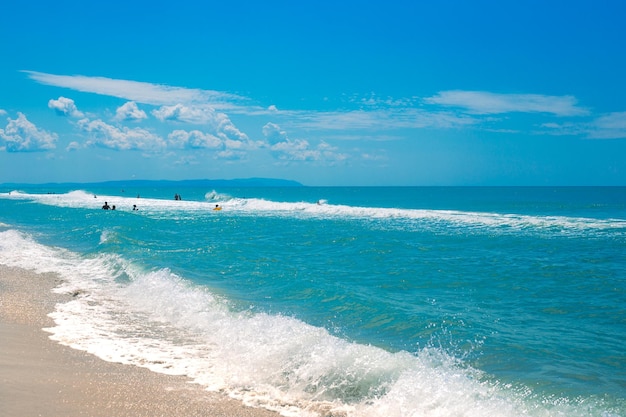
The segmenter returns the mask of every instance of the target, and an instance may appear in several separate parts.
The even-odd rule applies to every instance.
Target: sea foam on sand
[[[270,417],[279,415],[270,411],[248,407],[237,401],[216,393],[207,392],[184,377],[158,374],[143,368],[106,362],[92,355],[54,343],[42,329],[55,324],[47,315],[53,310],[56,303],[69,299],[70,295],[55,294],[50,290],[58,284],[56,274],[37,274],[26,270],[0,265],[0,417],[33,416],[77,416],[82,415],[115,417],[168,416],[225,416]]]

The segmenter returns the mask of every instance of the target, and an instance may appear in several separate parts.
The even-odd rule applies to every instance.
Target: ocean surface
[[[626,187],[507,188],[401,187],[205,187],[156,182],[151,184],[101,185],[0,186],[0,264],[59,274],[64,279],[55,291],[72,294],[71,301],[57,306],[51,315],[56,324],[47,330],[53,340],[111,361],[146,367],[156,372],[185,375],[210,390],[221,391],[252,406],[268,408],[289,416],[504,416],[626,416]],[[105,201],[117,210],[101,210]]]

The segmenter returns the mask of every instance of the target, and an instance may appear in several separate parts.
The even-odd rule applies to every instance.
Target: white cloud
[[[233,125],[223,111],[235,114],[243,114],[253,117],[261,117],[266,116],[279,117],[292,129],[297,128],[327,130],[353,130],[374,129],[379,130],[405,128],[453,128],[478,123],[475,119],[466,115],[459,115],[447,112],[430,112],[412,107],[415,102],[414,98],[408,100],[378,99],[365,102],[370,107],[375,101],[376,107],[364,110],[328,112],[279,110],[275,104],[265,107],[251,105],[248,98],[232,94],[210,90],[191,89],[141,82],[98,77],[57,75],[31,71],[25,71],[31,79],[43,84],[69,88],[79,91],[107,95],[127,99],[134,102],[162,106],[151,113],[161,121],[177,121],[201,125],[208,123],[215,129],[212,133],[218,136],[222,133],[232,140],[249,140],[246,136]]]
[[[98,145],[107,148],[118,150],[133,150],[156,151],[161,150],[166,148],[166,143],[162,138],[145,129],[139,128],[130,129],[126,127],[119,128],[108,124],[100,120],[91,121],[84,119],[78,122],[79,127],[90,135],[91,139],[87,144],[90,145]]]
[[[361,154],[361,158],[364,160],[369,161],[387,161],[388,159],[387,155],[386,155],[382,153],[367,153],[367,152]]]
[[[0,137],[5,143],[3,147],[7,152],[18,152],[41,151],[50,150],[55,148],[58,137],[55,133],[50,133],[44,130],[37,128],[34,124],[27,120],[26,116],[22,113],[18,113],[17,119],[9,119],[7,126],[4,130],[0,129]]]
[[[232,94],[210,90],[193,89],[142,82],[107,78],[103,77],[94,77],[79,75],[57,75],[31,71],[24,71],[32,79],[42,84],[72,89],[78,91],[111,96],[151,105],[170,105],[174,103],[202,103],[209,104],[216,109],[231,109],[240,108],[238,103],[248,101],[244,97]]]
[[[592,122],[588,137],[594,139],[609,139],[626,138],[626,112],[616,112],[604,115],[596,119]]]
[[[228,140],[244,142],[248,141],[247,135],[239,130],[230,120],[226,115],[222,113],[217,119],[218,123],[216,131],[218,135],[224,135]]]
[[[172,106],[163,106],[151,112],[158,119],[162,121],[177,121],[206,126],[206,128],[210,129],[210,133],[224,140],[248,141],[248,137],[235,126],[226,114],[216,111],[212,108],[207,106],[187,106],[180,103]]]
[[[57,100],[51,99],[48,103],[48,107],[54,110],[59,115],[75,117],[79,118],[84,116],[83,113],[78,110],[73,100],[62,96],[60,96]]]
[[[1,109],[0,110],[0,116],[4,116],[8,114],[7,113],[5,110]]]
[[[323,141],[317,146],[317,150],[321,152],[324,159],[328,161],[342,161],[348,159],[348,155],[338,152],[338,148],[331,145]]]
[[[295,140],[288,140],[284,142],[277,143],[271,146],[272,151],[276,152],[279,159],[284,159],[300,161],[315,161],[321,159],[321,153],[317,150],[310,148],[308,141],[301,139],[297,139]]]
[[[179,103],[179,104],[168,106],[163,106],[158,109],[152,111],[152,114],[158,119],[162,121],[170,120],[171,121],[180,121],[195,124],[200,124],[213,123],[219,113],[216,112],[213,108],[205,106],[188,106]]]
[[[402,99],[378,97],[373,93],[367,97],[352,97],[347,100],[356,110],[329,111],[279,110],[276,105],[262,106],[250,105],[251,100],[242,96],[210,90],[194,89],[141,82],[100,77],[57,75],[31,71],[24,71],[30,78],[40,83],[86,92],[122,98],[130,101],[118,108],[113,121],[145,120],[148,116],[136,104],[145,104],[158,106],[151,114],[160,121],[196,125],[193,130],[179,130],[189,135],[186,139],[179,133],[172,132],[168,138],[169,145],[186,148],[209,147],[218,139],[223,150],[250,149],[256,146],[231,120],[225,112],[257,118],[270,117],[292,133],[301,130],[324,132],[324,139],[391,140],[405,136],[401,129],[457,129],[488,124],[487,130],[502,132],[513,131],[494,124],[503,121],[487,116],[514,112],[542,114],[564,117],[589,115],[589,110],[579,106],[575,97],[534,94],[502,94],[483,91],[467,91],[457,90],[443,91],[424,99],[413,97]],[[599,138],[624,137],[623,113],[612,113],[586,123],[544,124],[542,134],[568,134]],[[307,159],[324,158],[324,152],[303,139],[291,140],[280,126],[268,122],[263,128],[266,146],[280,145],[274,150],[282,154]],[[137,149],[141,146],[147,146],[150,141],[142,142],[140,138],[153,136],[152,143],[157,144],[156,135],[144,130],[117,128],[109,125],[110,132],[105,135],[105,127],[92,128],[92,136],[101,138],[99,144],[103,146],[107,143],[117,149]],[[70,99],[61,97],[48,103],[58,113],[77,117],[82,115]],[[113,138],[127,137],[128,141],[103,140],[107,136]]]
[[[626,138],[626,112],[615,112],[600,116],[589,122],[585,122],[545,123],[540,126],[546,130],[537,133],[542,134],[546,134],[561,136],[580,136],[589,139],[622,139]]]
[[[217,157],[220,159],[235,161],[236,160],[241,160],[245,159],[245,153],[238,151],[237,151],[230,149],[226,149],[217,153]]]
[[[378,97],[373,91],[368,97],[360,97],[356,96],[349,98],[349,101],[363,105],[369,107],[413,107],[417,98],[416,97],[396,99],[391,97],[383,98]]]
[[[158,109],[153,110],[152,113],[155,117],[161,121],[171,120],[172,121],[183,121],[191,123],[202,124],[209,120],[210,120],[209,114],[212,116],[215,112],[209,108],[209,113],[203,109],[192,108],[179,103],[179,104],[168,106],[163,106]]]
[[[74,151],[81,148],[81,147],[80,143],[73,141],[69,143],[66,148],[66,151]]]
[[[189,132],[182,130],[175,130],[168,135],[168,141],[170,147],[182,149],[195,149],[206,148],[213,149],[222,148],[224,144],[221,139],[213,135],[202,132],[198,130],[189,131]]]
[[[480,120],[466,115],[456,115],[449,112],[430,112],[413,108],[394,108],[392,109],[383,109],[325,112],[284,112],[288,117],[287,125],[291,128],[305,129],[345,131],[349,130],[386,131],[400,129],[411,129],[434,128],[444,129],[457,128],[477,124]]]
[[[312,147],[307,140],[301,139],[292,140],[288,138],[287,133],[281,129],[279,125],[272,123],[267,123],[263,128],[263,133],[269,144],[272,152],[279,160],[298,161],[318,161],[322,160],[329,161],[339,161],[348,158],[344,155],[336,152],[337,149],[322,141],[318,146]]]
[[[271,145],[286,141],[288,140],[286,132],[284,131],[276,124],[269,122],[262,128],[263,134],[268,141]]]
[[[455,90],[440,92],[434,96],[424,99],[426,103],[463,108],[472,114],[498,114],[512,112],[537,113],[547,113],[559,116],[580,116],[589,114],[588,110],[577,106],[577,99],[572,96],[553,96],[533,94],[502,94],[479,91],[466,91]]]
[[[535,132],[538,134],[547,134],[557,136],[579,136],[587,134],[588,128],[584,123],[574,123],[570,122],[560,123],[551,122],[549,123],[544,123],[539,126],[545,130]]]
[[[122,121],[136,121],[148,118],[146,114],[143,110],[140,110],[135,102],[130,101],[117,108],[116,113],[115,120]]]

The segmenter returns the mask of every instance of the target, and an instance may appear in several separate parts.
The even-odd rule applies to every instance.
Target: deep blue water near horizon
[[[56,327],[50,330],[54,339],[111,360],[147,366],[156,371],[186,374],[204,385],[260,406],[299,416],[305,410],[322,415],[529,415],[577,415],[626,416],[626,187],[320,187],[180,188],[156,184],[146,187],[113,188],[86,184],[80,190],[63,186],[0,188],[0,264],[64,273],[65,286],[59,290],[79,295],[55,312]],[[106,212],[100,208],[105,200],[118,209]]]

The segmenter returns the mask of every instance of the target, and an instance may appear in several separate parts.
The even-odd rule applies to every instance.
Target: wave
[[[67,346],[86,351],[106,360],[145,367],[157,372],[184,375],[211,390],[224,392],[253,406],[276,410],[284,415],[335,416],[504,416],[599,415],[612,416],[599,399],[584,398],[579,401],[540,397],[526,387],[507,386],[434,347],[424,348],[415,353],[403,351],[393,353],[376,347],[347,341],[329,333],[326,329],[309,325],[292,317],[232,309],[229,300],[212,292],[206,287],[195,285],[165,268],[148,271],[114,254],[102,254],[86,257],[67,250],[41,245],[29,236],[14,230],[0,232],[0,264],[43,272],[55,272],[63,279],[55,291],[72,295],[71,300],[58,305],[52,315],[56,326],[47,329],[53,339]]]
[[[221,205],[220,215],[245,215],[325,219],[374,221],[380,226],[419,230],[425,227],[456,227],[466,231],[477,230],[497,231],[498,233],[544,231],[568,234],[583,233],[589,231],[607,231],[622,234],[626,232],[626,219],[612,218],[607,219],[546,215],[528,215],[524,214],[447,210],[365,207],[330,204],[325,200],[313,202],[282,202],[256,198],[239,198],[219,193],[214,190],[205,195],[205,201],[179,201],[149,198],[137,198],[106,195],[97,195],[79,190],[61,194],[30,194],[17,191],[0,194],[0,198],[21,199],[34,201],[43,204],[72,208],[100,209],[105,201],[110,205],[116,205],[118,211],[132,211],[133,206],[137,206],[141,214],[156,217],[195,217],[212,213],[216,204]]]
[[[626,220],[620,219],[600,219],[577,217],[524,215],[520,214],[480,212],[449,210],[413,209],[360,207],[351,206],[300,202],[296,203],[273,202],[261,199],[236,199],[228,203],[227,208],[235,211],[259,214],[281,214],[292,213],[300,216],[305,215],[328,218],[342,218],[384,220],[414,220],[416,225],[421,225],[426,221],[462,226],[471,226],[491,228],[509,228],[515,230],[522,230],[530,228],[541,229],[561,229],[584,230],[588,229],[603,230],[626,230]]]
[[[212,191],[205,194],[205,200],[209,202],[221,202],[229,200],[233,198],[229,195],[224,193],[218,193],[217,191],[213,190]]]

